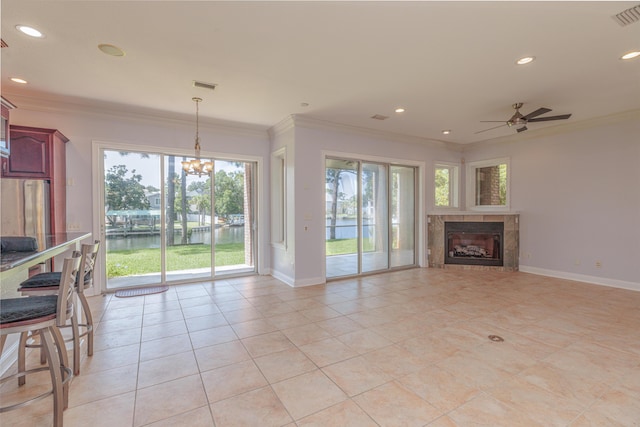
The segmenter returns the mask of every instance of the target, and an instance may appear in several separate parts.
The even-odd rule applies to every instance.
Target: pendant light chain
[[[193,97],[192,99],[196,104],[196,124],[195,147],[195,159],[191,161],[183,161],[182,166],[185,173],[192,175],[196,175],[200,176],[205,175],[210,175],[213,168],[213,163],[209,161],[202,161],[200,158],[200,152],[201,148],[199,140],[199,103],[203,100],[198,97]]]

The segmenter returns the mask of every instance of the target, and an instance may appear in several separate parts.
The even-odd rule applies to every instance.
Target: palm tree
[[[174,180],[175,174],[175,156],[168,156],[167,192],[166,217],[166,242],[167,246],[173,246],[175,243],[174,238],[175,202],[175,184]]]

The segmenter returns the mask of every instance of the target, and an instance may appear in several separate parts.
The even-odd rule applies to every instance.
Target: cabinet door
[[[11,147],[11,152],[9,157],[3,165],[2,175],[8,177],[13,177],[36,178],[46,179],[50,178],[50,163],[51,135],[46,133],[34,132],[23,130],[11,129],[10,133]]]

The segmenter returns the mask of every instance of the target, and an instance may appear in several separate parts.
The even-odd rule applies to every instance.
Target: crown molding
[[[129,105],[88,100],[87,99],[43,94],[5,93],[19,109],[47,113],[63,113],[115,119],[136,122],[160,123],[164,126],[171,125],[184,126],[193,124],[194,117],[186,114],[154,109],[142,108]],[[268,138],[267,126],[263,126],[245,123],[220,120],[201,116],[199,122],[201,128],[207,128],[222,133],[233,135]]]
[[[636,109],[599,117],[572,122],[565,123],[536,130],[528,130],[522,133],[516,133],[512,135],[466,144],[462,146],[462,152],[500,144],[505,144],[540,138],[568,133],[580,130],[633,120],[640,121],[640,109]]]
[[[412,136],[391,132],[377,130],[349,125],[332,122],[305,115],[296,115],[290,116],[294,126],[303,128],[344,132],[378,139],[382,139],[413,144],[435,148],[444,148],[455,151],[462,151],[461,147],[452,144],[451,142]]]
[[[270,128],[268,130],[269,135],[272,139],[285,133],[295,128],[295,123],[293,118],[291,115],[286,117],[276,124]]]

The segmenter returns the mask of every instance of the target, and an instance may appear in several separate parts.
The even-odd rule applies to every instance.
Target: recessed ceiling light
[[[401,113],[405,112],[405,109],[403,108],[396,108],[395,111],[397,113]]]
[[[38,30],[32,27],[24,25],[17,25],[16,28],[17,29],[23,33],[29,36],[37,38],[41,38],[44,37],[43,33],[42,33]]]
[[[451,134],[451,130],[444,130],[443,129],[442,134],[447,135]]]
[[[98,46],[99,50],[108,55],[112,56],[121,57],[125,56],[125,52],[120,48],[116,46],[109,44],[99,44]]]
[[[15,77],[11,78],[10,79],[10,80],[16,83],[25,84],[27,84],[27,81],[23,79]]]
[[[632,51],[623,55],[620,59],[627,60],[635,58],[640,56],[640,51]]]
[[[516,61],[516,64],[520,65],[524,65],[532,62],[533,60],[534,62],[535,57],[531,56],[527,56],[519,59]]]

